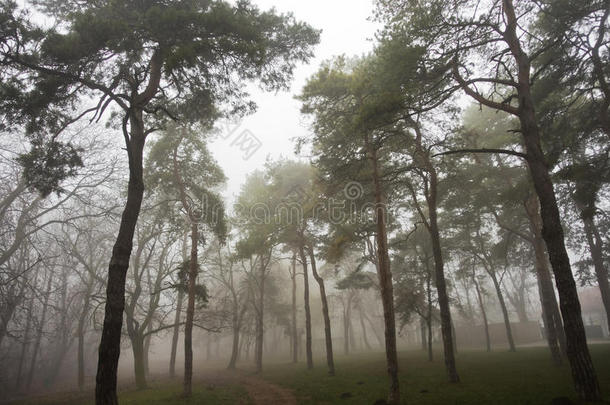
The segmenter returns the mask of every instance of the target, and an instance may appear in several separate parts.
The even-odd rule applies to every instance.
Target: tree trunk
[[[533,236],[532,240],[536,261],[536,273],[542,309],[543,321],[545,328],[545,333],[552,360],[555,365],[561,365],[562,361],[561,356],[561,352],[566,353],[565,336],[561,316],[557,302],[550,272],[548,266],[548,257],[546,251],[545,243],[542,237],[542,225],[540,215],[538,198],[534,195],[530,195],[524,202],[525,208],[529,221],[530,231]]]
[[[593,217],[584,215],[583,212],[583,220],[585,233],[592,259],[597,280],[606,314],[608,327],[610,328],[610,286],[608,278],[608,272],[604,264],[603,251],[603,242],[600,234]]]
[[[172,337],[171,350],[169,368],[169,372],[170,378],[175,378],[175,366],[176,362],[177,348],[179,336],[180,327],[181,313],[183,302],[184,293],[181,288],[178,293],[177,302],[176,312],[175,317]]]
[[[427,349],[427,322],[425,317],[421,316],[420,317],[420,325],[419,330],[420,328],[421,347],[422,351],[426,351]]]
[[[357,346],[356,345],[355,334],[353,325],[352,320],[352,308],[354,307],[350,307],[350,308],[347,319],[349,325],[348,326],[349,337],[350,343],[350,347],[352,351],[355,351]]]
[[[368,134],[365,134],[366,147],[368,152],[372,167],[372,179],[374,184],[375,206],[375,217],[377,237],[378,269],[379,282],[384,313],[386,358],[388,372],[390,379],[390,388],[387,402],[390,404],[400,404],[400,393],[398,375],[398,366],[393,288],[389,257],[387,240],[386,219],[387,211],[385,194],[382,186],[377,151],[369,143]]]
[[[291,326],[292,348],[292,362],[297,364],[298,360],[298,348],[297,343],[298,339],[297,324],[296,294],[297,285],[296,282],[296,253],[292,260],[292,272],[291,276],[292,286],[292,322]]]
[[[193,353],[192,346],[192,334],[194,319],[195,296],[196,282],[198,271],[198,244],[199,236],[197,223],[191,223],[191,250],[189,264],[188,292],[184,338],[185,352],[185,363],[183,397],[190,397],[192,393]]]
[[[326,293],[324,281],[317,271],[317,266],[314,251],[313,253],[313,246],[309,251],[310,261],[314,278],[319,285],[323,316],[325,331],[325,342],[327,362],[330,376],[334,376],[335,372],[332,341],[331,324],[329,312],[328,301]],[[361,323],[362,319],[362,310],[361,313]],[[364,323],[362,323],[364,332]]]
[[[86,292],[86,295],[83,307],[81,311],[77,328],[78,347],[77,351],[78,372],[78,385],[79,391],[84,391],[85,368],[84,353],[84,349],[85,327],[88,316],[89,311],[90,295],[90,289],[88,288]],[[91,280],[92,284],[96,280]]]
[[[37,357],[41,342],[43,333],[44,324],[46,320],[46,316],[48,309],[48,303],[51,291],[53,275],[50,273],[45,293],[45,299],[44,299],[42,311],[36,338],[34,346],[29,370],[26,382],[26,389],[30,390],[29,389],[32,383],[35,371]]]
[[[304,298],[305,320],[306,342],[306,350],[307,368],[312,370],[313,366],[312,342],[311,319],[311,315],[309,297],[309,286],[308,271],[307,258],[305,254],[303,246],[299,246],[299,252],[303,268],[304,284]]]
[[[491,352],[491,343],[490,338],[488,321],[486,312],[480,287],[478,282],[476,279],[476,275],[473,268],[473,273],[472,277],[473,283],[475,287],[477,298],[483,321],[485,335],[486,341],[486,348],[487,352]]]
[[[496,292],[503,316],[507,339],[509,346],[509,351],[514,352],[516,351],[516,349],[512,333],[512,329],[510,324],[510,320],[508,312],[499,281],[498,280],[494,270],[490,269],[488,273],[491,278]]]
[[[152,336],[150,333],[145,336],[144,341],[143,351],[144,359],[144,368],[145,376],[148,377],[150,373],[149,357],[150,347]],[[147,327],[147,332],[148,332],[152,331],[152,324],[150,321]]]
[[[133,244],[133,238],[136,224],[139,216],[144,192],[143,173],[143,152],[145,141],[142,110],[136,108],[130,113],[131,137],[127,146],[129,159],[129,178],[127,200],[122,216],[118,234],[114,245],[109,267],[106,294],[105,314],[99,349],[95,399],[97,405],[118,405],[116,390],[117,384],[117,370],[120,353],[121,332],[125,299],[125,286],[126,276]]]
[[[131,339],[134,362],[135,383],[138,390],[142,390],[147,388],[146,375],[145,371],[144,344],[144,338],[139,332],[130,337]]]
[[[435,170],[430,163],[429,165],[430,185],[429,190],[429,194],[426,198],[429,212],[429,225],[428,229],[430,234],[432,248],[435,264],[435,279],[438,295],[438,301],[440,309],[441,326],[446,370],[448,374],[449,381],[455,383],[460,381],[455,362],[455,357],[452,325],[449,301],[446,284],[444,270],[444,265],[440,240],[440,235],[437,220],[437,175]]]
[[[360,324],[362,332],[362,336],[364,345],[368,351],[369,351],[373,350],[368,340],[367,331],[366,326],[364,320],[363,311],[360,303],[358,307],[359,311],[359,316]]]
[[[557,202],[548,166],[541,145],[540,134],[530,87],[531,80],[530,73],[531,66],[529,58],[522,49],[517,32],[517,19],[512,0],[503,0],[504,12],[507,24],[504,37],[518,66],[518,96],[519,100],[518,115],[521,126],[521,132],[527,155],[527,162],[537,195],[540,202],[543,227],[542,234],[546,243],[558,290],[567,346],[567,356],[569,360],[576,391],[582,399],[592,401],[599,400],[601,396],[599,384],[587,344],[580,304],[567,250]]]
[[[428,356],[428,360],[433,361],[432,335],[432,308],[431,285],[431,275],[428,270],[426,282],[427,302],[427,316],[426,321],[427,325],[428,345],[427,344]],[[426,267],[428,266],[428,262],[426,262]]]
[[[233,326],[233,331],[232,352],[231,356],[227,369],[235,369],[237,361],[239,356],[240,346],[240,335],[241,329],[243,322],[244,317],[247,310],[247,306],[245,301],[239,313],[234,315],[238,318],[234,319]]]
[[[261,257],[261,275],[259,293],[260,291],[257,315],[256,326],[255,356],[256,368],[256,373],[262,373],[263,365],[264,332],[264,303],[265,281],[266,266],[263,257]]]
[[[22,349],[20,355],[15,387],[18,392],[21,388],[22,380],[22,376],[23,366],[25,362],[25,358],[27,353],[27,349],[29,345],[30,334],[32,315],[32,309],[35,299],[31,298],[28,306],[26,323],[25,328],[23,339]],[[36,281],[34,281],[34,285],[36,285]]]
[[[350,347],[349,342],[349,323],[348,319],[349,315],[348,312],[348,307],[344,307],[343,314],[343,323],[344,345],[344,353],[346,356],[349,355],[349,351]],[[347,301],[348,305],[351,305],[349,299]]]
[[[372,330],[374,334],[379,345],[379,346],[383,346],[384,342],[383,338],[377,328],[372,321],[364,311],[363,315],[365,319],[368,323],[370,327],[370,330]]]

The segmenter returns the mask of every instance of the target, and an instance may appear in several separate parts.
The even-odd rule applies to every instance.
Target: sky
[[[253,0],[263,11],[273,7],[280,13],[292,12],[297,20],[301,20],[322,31],[320,43],[315,47],[315,57],[306,65],[302,64],[297,67],[290,91],[286,92],[270,93],[253,88],[251,92],[252,100],[258,104],[257,112],[247,117],[240,123],[220,123],[221,135],[211,143],[210,148],[229,179],[224,194],[229,203],[233,202],[248,174],[258,169],[262,169],[267,159],[295,158],[293,138],[305,136],[309,133],[307,122],[300,113],[300,102],[293,97],[300,93],[308,78],[316,72],[322,62],[336,55],[344,54],[350,56],[361,55],[372,50],[374,35],[380,24],[368,20],[373,10],[375,0]]]

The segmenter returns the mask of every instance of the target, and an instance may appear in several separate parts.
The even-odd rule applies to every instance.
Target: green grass
[[[578,403],[573,387],[568,364],[558,368],[552,366],[547,348],[519,348],[516,353],[497,350],[491,353],[480,351],[461,351],[457,357],[458,369],[462,382],[458,384],[447,383],[442,358],[438,352],[433,363],[428,362],[425,353],[418,351],[401,352],[399,356],[400,366],[400,382],[403,401],[409,404],[492,404],[496,405],[535,404],[550,404],[552,399],[558,397],[567,397]],[[336,377],[328,376],[323,359],[316,362],[314,370],[307,370],[303,364],[272,365],[267,367],[264,376],[267,380],[292,389],[301,404],[373,404],[376,400],[385,398],[389,384],[383,354],[356,354],[351,357],[338,356],[336,360]],[[610,400],[610,344],[590,346],[605,400]],[[341,398],[342,393],[349,397]]]
[[[119,396],[120,405],[170,405],[221,404],[234,405],[251,403],[244,388],[236,385],[216,385],[212,388],[203,384],[193,383],[193,396],[188,399],[181,398],[182,384],[178,382],[153,385],[147,390],[138,390],[120,391]],[[90,398],[92,394],[88,396],[74,394],[59,394],[9,403],[13,405],[93,405],[94,401]]]
[[[403,402],[411,405],[454,404],[532,405],[537,404],[550,405],[553,398],[567,397],[580,404],[574,391],[568,364],[558,367],[552,367],[547,348],[519,348],[515,354],[498,349],[491,353],[480,351],[461,351],[457,356],[458,370],[463,381],[458,384],[447,383],[442,358],[438,352],[433,363],[428,362],[425,353],[420,351],[400,352],[400,379]],[[263,376],[267,381],[292,389],[300,404],[371,404],[386,397],[388,386],[384,355],[380,353],[356,354],[349,357],[337,356],[336,361],[337,376],[329,377],[323,359],[316,359],[314,370],[307,370],[304,364],[266,364]],[[126,405],[251,404],[246,391],[239,383],[228,378],[224,383],[208,387],[206,383],[194,382],[193,398],[187,399],[180,398],[182,387],[180,382],[158,383],[143,391],[125,390],[119,393],[120,404]],[[610,400],[610,344],[599,344],[590,346],[602,390],[606,400]],[[91,394],[58,394],[51,396],[41,397],[11,403],[11,405],[92,405]]]

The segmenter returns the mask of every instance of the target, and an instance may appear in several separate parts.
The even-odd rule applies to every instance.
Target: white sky
[[[252,99],[258,104],[258,112],[245,118],[238,129],[227,139],[217,139],[210,146],[216,158],[224,170],[228,180],[225,196],[229,199],[229,207],[238,193],[247,175],[257,169],[262,168],[267,158],[276,159],[280,157],[294,158],[294,144],[290,139],[308,134],[308,129],[299,111],[301,105],[293,96],[299,94],[307,79],[318,70],[321,62],[336,55],[345,54],[349,56],[362,54],[371,50],[373,46],[372,40],[379,25],[368,20],[373,10],[373,0],[252,0],[263,10],[275,7],[278,12],[292,12],[298,20],[305,21],[315,28],[322,30],[320,43],[315,49],[315,56],[308,65],[300,65],[296,70],[290,92],[266,93],[256,89],[252,93]],[[243,158],[244,153],[236,146],[230,144],[246,129],[256,136],[263,145],[248,159]]]

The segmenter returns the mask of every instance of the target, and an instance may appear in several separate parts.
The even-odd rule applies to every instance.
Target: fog
[[[2,404],[227,403],[283,404],[312,403],[400,404],[411,403],[569,404],[608,399],[610,331],[609,233],[610,37],[608,2],[398,0],[318,1],[145,0],[141,1],[0,1],[0,387]]]

